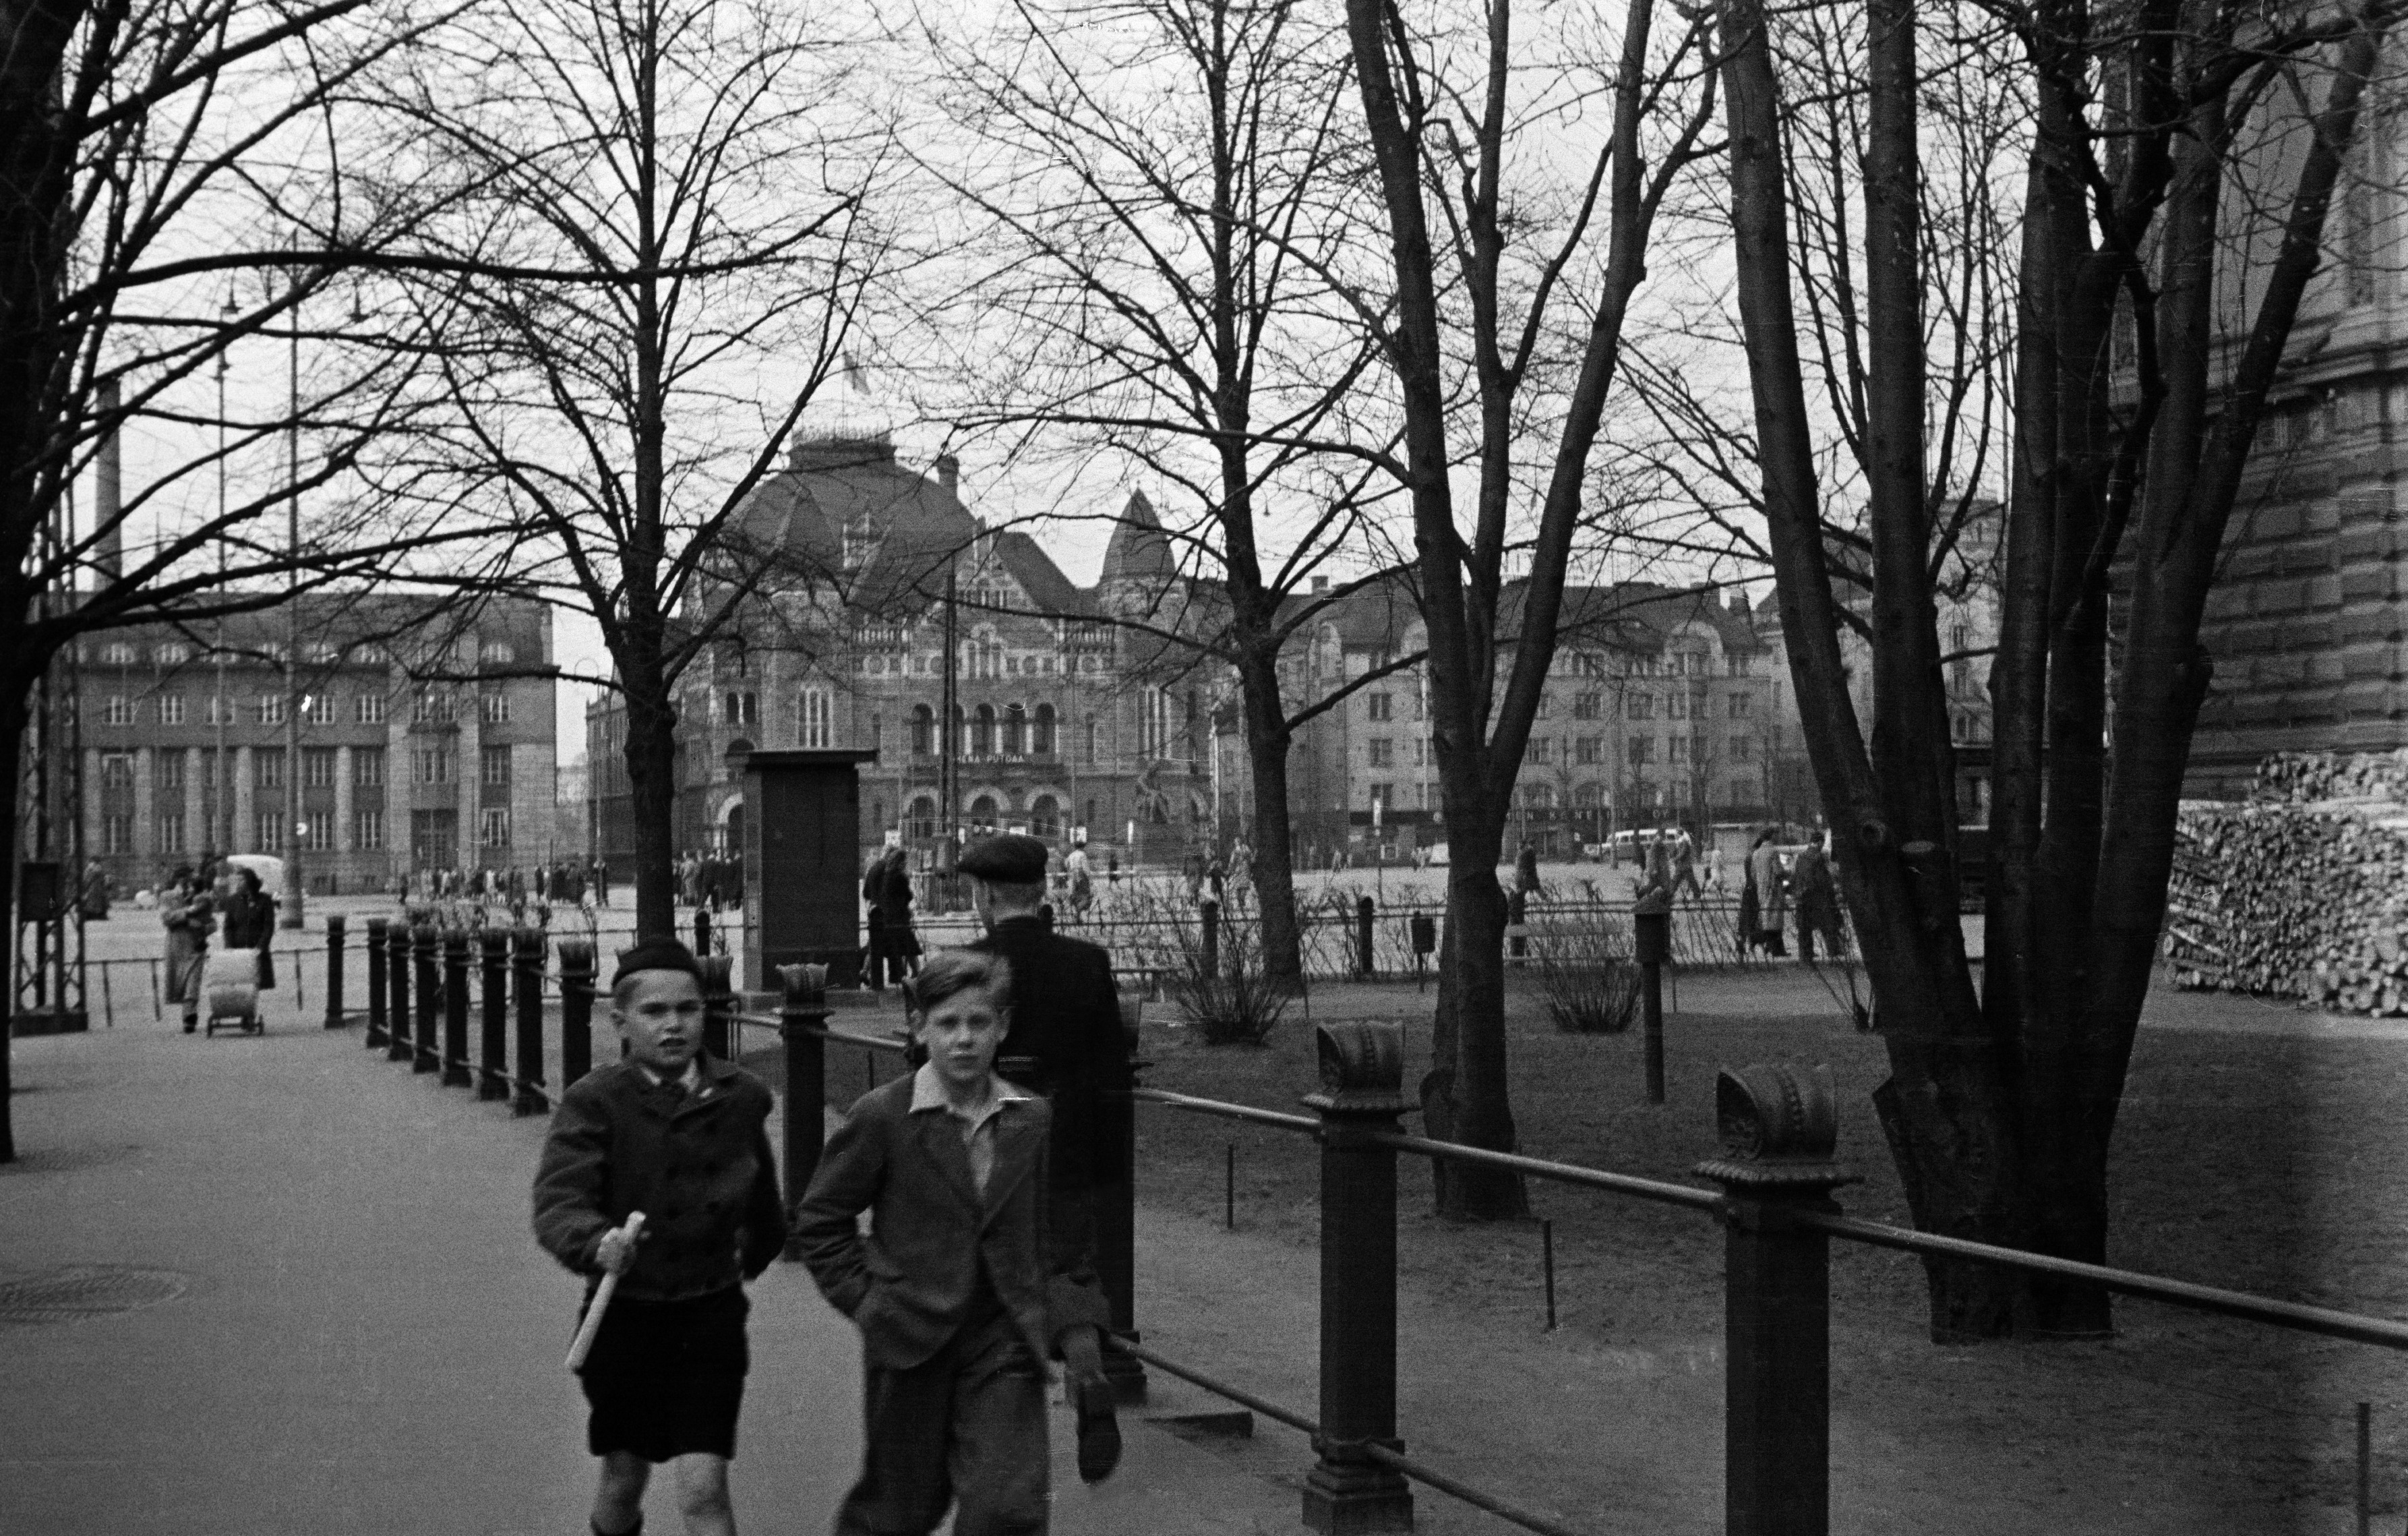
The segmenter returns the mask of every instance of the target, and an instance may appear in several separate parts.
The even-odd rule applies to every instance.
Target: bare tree
[[[1946,688],[1936,625],[1934,546],[1946,510],[1930,457],[1925,315],[1931,269],[1915,191],[1921,167],[1919,17],[1903,0],[1873,0],[1864,11],[1863,449],[1872,722],[1869,737],[1851,699],[1839,635],[1843,612],[1799,350],[1783,93],[1766,7],[1737,0],[1721,13],[1739,288],[1769,540],[1803,731],[1875,996],[1892,1072],[1874,1098],[1918,1226],[2098,1262],[2104,1256],[2106,1156],[2160,921],[2186,752],[2208,675],[2199,622],[2252,439],[2321,247],[2327,210],[2393,9],[2387,3],[2285,15],[2156,4],[2109,13],[2075,0],[2006,8],[2035,101],[2017,278],[2016,418],[1996,696],[1997,747],[1985,992],[1977,998],[1954,914],[1956,818]],[[2020,1296],[1999,1271],[1941,1263],[1930,1268],[1934,1335],[1985,1337],[2013,1329]],[[2271,217],[2220,199],[2237,161],[2284,146],[2288,195]],[[2088,1285],[2034,1286],[2034,1317],[2047,1332],[2096,1332],[2109,1324],[2106,1297]],[[2108,601],[2120,551],[2132,600],[2118,669],[2109,670]],[[2219,361],[2214,306],[2238,289],[2247,310],[2228,363]],[[2119,302],[2136,318],[2136,356],[2122,368],[2109,341]],[[2272,258],[2240,288],[2237,253],[2256,246]]]
[[[1402,398],[1406,455],[1394,470],[1410,491],[1420,591],[1428,631],[1433,726],[1451,854],[1441,984],[1423,1105],[1431,1134],[1501,1151],[1516,1144],[1507,1088],[1502,958],[1505,903],[1496,874],[1510,802],[1537,704],[1553,662],[1567,572],[1590,482],[1590,454],[1620,361],[1627,306],[1642,281],[1654,218],[1682,170],[1701,152],[1712,100],[1711,77],[1698,67],[1703,23],[1694,23],[1667,50],[1655,45],[1652,0],[1630,0],[1609,71],[1612,126],[1560,223],[1507,191],[1509,164],[1562,102],[1520,100],[1512,0],[1476,6],[1472,79],[1455,81],[1440,65],[1448,54],[1412,26],[1398,0],[1348,0],[1349,34],[1391,240],[1395,314],[1379,333]],[[1526,385],[1546,371],[1556,325],[1582,332],[1549,448],[1528,463]],[[1526,1209],[1522,1188],[1511,1175],[1448,1168],[1440,1176],[1440,1209],[1462,1217],[1506,1217]],[[1517,511],[1536,504],[1536,527],[1510,631],[1502,599],[1505,556]],[[1459,463],[1473,485],[1470,527],[1457,525],[1455,479]],[[1476,420],[1459,435],[1449,402],[1456,387],[1467,390]],[[1459,330],[1441,309],[1440,259],[1453,266],[1445,297],[1461,308]],[[1604,253],[1593,260],[1588,237],[1601,212]],[[1557,303],[1575,305],[1587,324],[1559,317]],[[1550,247],[1525,239],[1552,225]],[[1566,291],[1593,273],[1594,291]]]
[[[773,574],[801,584],[827,574],[740,515],[817,391],[837,368],[886,251],[865,206],[886,148],[883,135],[842,103],[845,48],[777,7],[690,0],[542,0],[441,30],[383,88],[411,136],[392,148],[396,171],[455,189],[407,290],[436,337],[437,426],[395,444],[378,465],[385,482],[453,508],[487,534],[481,579],[581,608],[598,621],[626,709],[638,932],[669,930],[678,680]]]
[[[1014,6],[993,30],[958,42],[929,36],[943,70],[937,91],[964,150],[922,161],[978,219],[967,240],[985,270],[943,314],[948,326],[993,347],[978,367],[990,380],[962,423],[1020,438],[1023,452],[1102,456],[1177,493],[1161,506],[1180,578],[1161,595],[1183,621],[1174,627],[1152,610],[1111,616],[1153,631],[1168,665],[1217,664],[1236,674],[1253,790],[1253,849],[1266,967],[1276,979],[1301,982],[1287,769],[1294,732],[1336,699],[1283,696],[1281,652],[1361,582],[1309,597],[1306,583],[1332,562],[1360,567],[1376,472],[1352,447],[1367,432],[1382,449],[1395,429],[1357,420],[1378,410],[1376,351],[1354,312],[1348,272],[1369,250],[1355,188],[1345,37],[1292,0],[1074,0]],[[1214,601],[1190,601],[1194,583],[1209,583]]]
[[[336,581],[377,580],[442,534],[392,523],[391,508],[359,495],[350,473],[365,443],[406,408],[408,329],[346,314],[339,275],[408,231],[423,201],[349,199],[340,151],[355,81],[423,22],[386,16],[364,0],[265,9],[226,0],[111,7],[9,3],[0,19],[0,786],[12,809],[6,868],[15,868],[22,753],[38,683],[61,652],[93,631],[165,621],[194,626]],[[231,355],[309,345],[308,386],[268,407],[208,403]],[[79,510],[76,495],[108,445],[132,427],[163,447],[135,494]],[[7,998],[0,996],[0,1162],[15,1156],[6,1088]],[[404,346],[353,345],[379,334]]]

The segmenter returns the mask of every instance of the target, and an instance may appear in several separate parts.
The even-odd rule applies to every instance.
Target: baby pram
[[[265,1032],[258,1007],[259,952],[251,948],[216,951],[207,957],[203,982],[207,1033],[213,1035],[221,1026],[251,1033]]]

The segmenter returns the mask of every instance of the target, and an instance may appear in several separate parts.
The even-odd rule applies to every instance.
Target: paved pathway
[[[95,1282],[137,1281],[165,1300],[80,1320],[29,1322],[0,1306],[0,1530],[28,1536],[254,1536],[280,1532],[487,1536],[583,1531],[592,1480],[580,1396],[562,1366],[578,1285],[537,1249],[526,1228],[527,1190],[542,1127],[368,1055],[355,1029],[331,1033],[275,1012],[266,1037],[197,1038],[150,1024],[15,1042],[19,1163],[0,1167],[0,1284],[80,1266]],[[822,1532],[857,1459],[857,1354],[852,1328],[820,1301],[800,1267],[779,1265],[753,1289],[753,1371],[734,1480],[740,1521],[749,1531]],[[1132,1425],[1122,1472],[1095,1490],[1077,1482],[1056,1417],[1055,1530],[1068,1536],[1296,1530],[1295,1497],[1151,1426]],[[655,1489],[649,1529],[675,1532],[673,1506]]]

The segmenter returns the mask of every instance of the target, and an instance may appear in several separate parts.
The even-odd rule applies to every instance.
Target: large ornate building
[[[1082,829],[1096,845],[1132,843],[1138,854],[1156,858],[1205,833],[1211,807],[1204,748],[1209,682],[1180,647],[1159,639],[1195,626],[1167,535],[1142,495],[1124,504],[1095,586],[1077,586],[1025,530],[980,521],[962,502],[955,462],[940,456],[925,473],[902,464],[883,431],[805,439],[742,508],[735,542],[770,572],[728,634],[680,682],[675,841],[681,850],[732,850],[742,842],[742,754],[754,748],[853,748],[878,753],[862,769],[865,841],[894,829],[923,847],[948,831],[1015,827],[1057,840]],[[587,711],[589,788],[595,851],[623,868],[634,853],[622,707],[607,696]],[[948,736],[940,727],[949,628],[957,670],[952,804],[946,801]]]
[[[853,748],[877,752],[861,772],[864,842],[894,831],[923,850],[951,831],[1015,827],[1064,842],[1075,836],[1148,864],[1242,834],[1252,820],[1252,788],[1228,668],[1197,659],[1223,610],[1211,586],[1181,576],[1162,523],[1141,495],[1123,504],[1095,586],[1076,585],[1025,531],[972,515],[946,457],[923,472],[902,464],[882,431],[807,439],[744,508],[734,543],[771,576],[680,687],[675,841],[681,850],[724,851],[741,846],[744,754],[754,748]],[[1561,644],[1516,795],[1516,833],[1555,851],[1634,825],[1812,818],[1803,758],[1781,704],[1786,682],[1742,596],[1637,584],[1570,592]],[[1290,812],[1301,857],[1373,844],[1399,851],[1443,838],[1420,667],[1407,667],[1351,693],[1297,731],[1290,762]],[[1282,664],[1285,702],[1296,711],[1421,648],[1422,623],[1402,583],[1378,583],[1334,599],[1324,589],[1291,599],[1316,608]],[[587,711],[590,820],[595,853],[623,868],[634,853],[622,707],[607,696]],[[948,801],[943,688],[949,624],[956,673],[953,787]]]
[[[297,854],[310,894],[382,889],[395,875],[416,869],[509,868],[572,853],[553,846],[554,696],[549,610],[538,603],[490,600],[469,614],[408,598],[322,594],[300,598],[298,666],[286,674],[290,618],[282,606],[190,626],[154,625],[104,633],[82,640],[73,665],[81,740],[85,853],[122,889],[156,883],[172,867],[219,854]],[[298,761],[288,761],[287,711],[298,710]]]
[[[1509,831],[1553,857],[1631,826],[1811,818],[1813,797],[1794,725],[1784,725],[1782,658],[1761,639],[1743,595],[1632,583],[1569,590],[1554,663],[1525,754]],[[1291,815],[1300,862],[1372,848],[1399,853],[1444,840],[1440,792],[1429,736],[1426,668],[1414,664],[1365,683],[1297,731],[1288,771]],[[1290,711],[1297,711],[1424,649],[1426,629],[1403,586],[1383,583],[1332,600],[1303,628],[1283,672]],[[1252,821],[1252,789],[1236,711],[1218,713],[1216,780],[1224,831],[1234,837]],[[1509,590],[1505,623],[1510,626],[1520,589]]]

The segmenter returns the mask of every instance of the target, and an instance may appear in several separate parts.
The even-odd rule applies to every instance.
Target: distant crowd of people
[[[714,912],[739,906],[743,898],[743,867],[741,858],[690,850],[683,854],[674,866],[680,900],[684,905],[707,908]]]
[[[610,902],[610,871],[607,863],[598,859],[555,861],[528,868],[429,868],[394,874],[390,893],[404,901],[465,900],[508,905],[517,917],[529,908],[609,906]]]
[[[1740,888],[1736,944],[1742,955],[1757,951],[1779,957],[1788,955],[1785,935],[1794,918],[1799,955],[1813,964],[1819,939],[1824,952],[1834,958],[1846,955],[1842,912],[1826,831],[1816,829],[1786,861],[1778,843],[1779,829],[1769,827],[1758,830],[1739,868]],[[1702,878],[1697,843],[1686,828],[1672,828],[1635,839],[1640,868],[1635,896],[1660,890],[1669,899],[1702,900],[1709,890],[1719,894],[1728,889],[1722,849],[1717,844],[1706,855]],[[1541,890],[1536,846],[1525,840],[1516,856],[1514,890],[1525,897]]]

